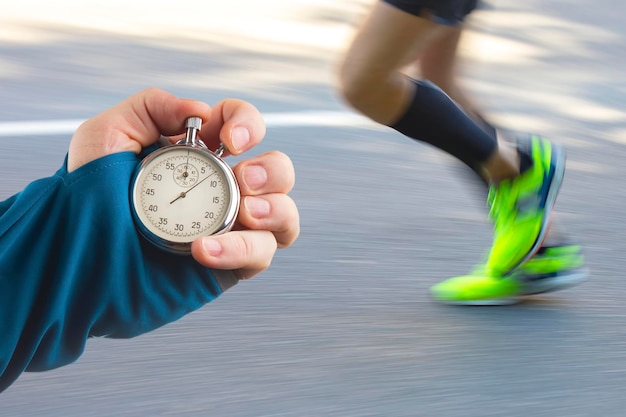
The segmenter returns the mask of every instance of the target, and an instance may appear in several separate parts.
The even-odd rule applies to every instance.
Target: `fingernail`
[[[267,180],[267,173],[265,169],[261,166],[257,165],[251,165],[244,168],[243,179],[247,187],[252,190],[257,190],[262,188],[266,184]]]
[[[220,255],[222,251],[222,247],[220,243],[220,242],[215,239],[211,238],[203,238],[202,244],[204,251],[210,255],[211,256],[216,257]]]
[[[249,196],[244,199],[244,204],[246,208],[253,217],[258,218],[263,218],[267,217],[270,213],[270,206],[269,202],[262,198]]]
[[[233,146],[237,151],[241,151],[245,149],[247,145],[250,141],[250,133],[247,128],[240,126],[236,126],[238,127],[233,128],[231,132],[231,137]]]

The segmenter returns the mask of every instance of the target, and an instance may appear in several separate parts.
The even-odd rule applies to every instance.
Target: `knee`
[[[350,62],[344,62],[340,65],[338,80],[338,92],[343,100],[359,111],[363,111],[367,103],[371,101],[372,97],[376,95],[376,88],[382,84],[382,80],[377,78],[374,74]]]
[[[363,77],[360,73],[359,69],[347,62],[343,62],[339,68],[338,85],[338,92],[342,99],[352,106],[357,108],[359,107],[359,103],[363,101],[366,95],[366,84],[362,81]]]

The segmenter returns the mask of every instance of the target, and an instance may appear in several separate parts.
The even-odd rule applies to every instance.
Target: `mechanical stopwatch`
[[[149,154],[139,165],[133,177],[131,188],[131,210],[139,230],[150,242],[163,249],[180,254],[190,254],[191,244],[198,237],[220,234],[229,231],[235,222],[238,212],[240,200],[239,188],[233,171],[221,157],[225,149],[223,143],[214,153],[197,137],[203,123],[200,117],[191,117],[186,120],[186,133],[185,138],[172,145],[165,146]]]

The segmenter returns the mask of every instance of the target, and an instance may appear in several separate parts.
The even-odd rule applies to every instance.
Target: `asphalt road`
[[[530,1],[523,4],[507,0],[477,14],[465,53],[464,83],[497,121],[510,127],[543,132],[568,147],[568,173],[558,202],[559,218],[573,239],[583,244],[592,279],[578,288],[530,299],[520,305],[494,308],[462,308],[438,305],[429,299],[428,288],[439,280],[468,271],[489,245],[490,234],[479,192],[454,162],[430,148],[371,125],[328,126],[328,120],[291,126],[271,122],[265,141],[254,152],[279,149],[289,154],[296,165],[297,183],[292,195],[301,209],[302,233],[294,246],[278,253],[269,271],[235,287],[217,301],[171,325],[132,340],[92,339],[79,362],[55,371],[23,375],[0,399],[0,416],[150,416],[305,417],[427,416],[431,417],[508,416],[622,417],[626,403],[626,359],[625,254],[626,102],[626,30],[617,0],[598,0],[591,6],[569,1]],[[139,19],[134,32],[124,28],[54,20],[61,12],[29,20],[18,13],[4,17],[0,40],[0,129],[6,122],[48,120],[84,119],[150,85],[211,103],[229,95],[248,99],[269,117],[278,112],[319,111],[349,112],[334,94],[332,72],[350,23],[362,13],[363,2],[347,2],[347,6],[301,1],[288,14],[272,17],[298,34],[319,29],[318,43],[296,35],[283,42],[241,29],[241,36],[218,36],[228,24],[213,32],[198,21],[190,32],[176,28],[139,32],[142,15],[124,15],[127,23]],[[52,174],[61,164],[70,138],[69,134],[0,136],[0,198],[6,198],[34,179]]]

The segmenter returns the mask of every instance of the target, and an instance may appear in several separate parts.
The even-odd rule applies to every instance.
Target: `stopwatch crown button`
[[[201,130],[202,123],[202,119],[199,117],[190,117],[186,120],[186,125],[184,126],[188,129],[190,128],[195,129],[199,131]]]

